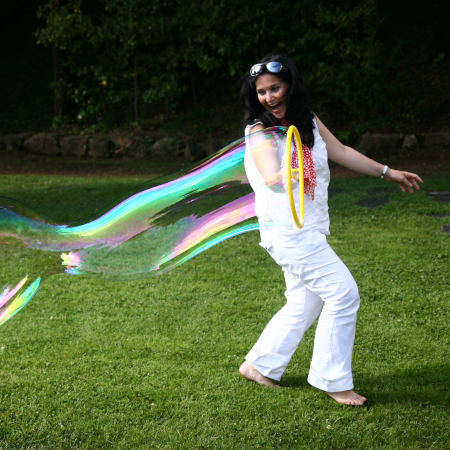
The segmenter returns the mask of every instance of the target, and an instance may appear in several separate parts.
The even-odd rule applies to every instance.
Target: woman
[[[244,104],[247,142],[245,161],[246,172],[255,194],[255,211],[261,224],[261,244],[282,268],[285,274],[287,303],[271,320],[239,369],[246,379],[277,388],[272,380],[279,380],[305,332],[320,314],[316,332],[314,348],[308,380],[310,384],[324,391],[339,403],[350,405],[362,405],[367,399],[353,391],[351,363],[359,298],[358,288],[352,276],[344,264],[328,245],[326,237],[329,233],[327,194],[329,179],[328,159],[363,174],[381,177],[400,186],[403,192],[419,189],[417,182],[424,183],[418,175],[389,168],[340,143],[315,115],[297,68],[290,59],[282,55],[268,55],[252,68],[243,81],[241,96]],[[282,174],[280,156],[284,151],[285,139],[274,146],[265,142],[252,145],[253,139],[248,137],[252,133],[277,125],[295,125],[301,133],[305,163],[305,226],[300,230],[295,229],[286,219],[289,215],[288,205],[282,192]]]

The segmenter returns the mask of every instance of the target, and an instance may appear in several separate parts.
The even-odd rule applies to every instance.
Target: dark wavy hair
[[[283,66],[282,70],[274,75],[286,82],[289,86],[285,96],[287,106],[286,115],[286,119],[288,123],[297,127],[300,133],[302,141],[311,148],[314,146],[314,121],[313,123],[314,114],[309,92],[305,87],[299,72],[296,66],[291,59],[284,55],[276,54],[268,54],[259,62],[263,64],[273,61],[279,62]],[[247,126],[257,121],[261,121],[265,128],[275,126],[280,126],[281,122],[275,116],[265,109],[258,99],[256,91],[256,81],[263,73],[270,73],[265,67],[258,76],[251,76],[249,72],[241,79],[242,83],[241,87],[240,94],[244,107],[244,121]]]

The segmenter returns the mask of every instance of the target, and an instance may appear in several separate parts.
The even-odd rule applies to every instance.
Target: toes
[[[362,406],[367,399],[361,396],[353,391],[342,391],[344,392],[332,393],[326,392],[331,397],[336,401],[341,404],[352,406]]]

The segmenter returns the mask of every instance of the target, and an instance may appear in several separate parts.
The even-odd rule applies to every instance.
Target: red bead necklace
[[[313,158],[310,149],[306,144],[302,143],[303,158],[304,170],[304,189],[305,195],[310,196],[314,201],[314,191],[317,184]],[[294,138],[293,142],[294,146],[294,151],[292,152],[292,156],[291,165],[292,169],[299,168],[298,154],[296,150],[297,150],[297,144]],[[290,126],[286,119],[281,119],[281,125],[287,128]]]

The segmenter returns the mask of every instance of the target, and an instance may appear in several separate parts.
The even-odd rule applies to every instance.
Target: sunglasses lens
[[[266,66],[267,70],[273,73],[277,73],[281,71],[282,67],[281,63],[277,62],[268,62]]]
[[[262,64],[256,64],[251,68],[250,73],[251,76],[256,76],[260,74],[263,70],[265,67],[269,72],[274,73],[279,73],[282,69],[283,67],[281,63],[277,62],[268,62],[270,63]]]
[[[262,70],[263,66],[262,64],[257,64],[253,66],[250,71],[251,76],[255,76],[259,74]]]

